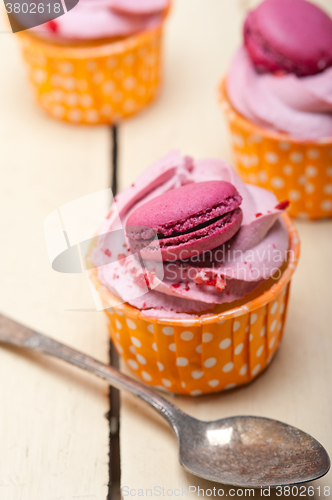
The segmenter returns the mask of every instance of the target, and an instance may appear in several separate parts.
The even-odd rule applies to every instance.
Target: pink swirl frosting
[[[92,254],[92,260],[98,268],[98,278],[110,291],[127,302],[143,310],[150,316],[170,316],[194,314],[213,309],[216,304],[229,303],[244,297],[273,275],[284,263],[289,244],[287,230],[279,216],[286,204],[279,204],[274,194],[256,186],[244,184],[227,163],[216,159],[195,160],[189,157],[182,157],[177,151],[173,151],[146,170],[133,185],[116,196],[116,201],[99,232],[98,242]],[[236,235],[224,244],[194,258],[181,261],[163,262],[164,274],[163,278],[153,277],[153,289],[143,295],[139,289],[141,272],[131,265],[131,259],[127,259],[128,265],[121,261],[109,264],[109,257],[112,251],[110,240],[112,231],[119,229],[119,220],[124,228],[131,213],[144,203],[167,191],[189,183],[206,181],[207,180],[223,180],[233,184],[243,199],[241,206],[243,213],[242,225]]]
[[[236,54],[231,65],[227,80],[227,92],[230,100],[235,109],[245,117],[258,125],[269,128],[274,131],[284,132],[297,139],[304,140],[316,140],[332,136],[332,66],[322,72],[312,76],[298,77],[294,74],[283,74],[279,75],[267,73],[262,74],[257,72],[245,48],[241,47]]]
[[[159,23],[165,10],[169,4],[169,0],[80,0],[78,4],[71,10],[55,20],[35,28],[34,31],[40,35],[52,39],[75,41],[128,36],[144,30],[152,28]]]

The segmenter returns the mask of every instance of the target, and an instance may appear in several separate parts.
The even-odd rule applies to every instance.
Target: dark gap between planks
[[[107,500],[120,500],[121,496],[120,491],[120,464],[119,421],[120,400],[119,391],[113,387],[110,387],[109,394],[110,409],[109,416],[110,433],[109,438],[109,480]],[[118,126],[111,126],[111,164],[112,168],[111,181],[111,188],[114,198],[117,193],[118,185]],[[116,350],[110,341],[110,364],[118,369],[119,367],[119,359]]]

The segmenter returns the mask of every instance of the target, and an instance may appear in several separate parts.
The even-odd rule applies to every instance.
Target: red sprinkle
[[[117,279],[120,277],[118,275],[114,274],[113,275],[113,279]]]
[[[217,281],[215,278],[207,281],[206,280],[204,284],[210,286],[216,286]]]
[[[174,288],[178,288],[182,285],[179,283],[175,283],[177,284],[173,284],[170,286]]]
[[[134,267],[130,269],[130,272],[134,274],[137,272],[137,268]]]
[[[119,260],[121,265],[124,265],[125,261],[124,263],[124,259],[126,258],[126,255],[122,253],[118,254],[118,260]]]
[[[256,213],[255,217],[256,215],[256,219],[257,218],[263,215],[262,213]]]
[[[106,256],[111,257],[112,254],[111,253],[109,249],[107,249],[104,251],[105,255],[108,255]]]
[[[146,275],[145,274],[141,274],[137,276],[133,279],[134,283],[138,285],[141,289],[145,289],[149,284],[149,281]]]
[[[189,285],[187,282],[185,285],[185,291],[189,291],[190,289]]]
[[[58,32],[58,25],[55,20],[51,20],[47,23],[47,27],[48,27],[50,31],[55,32],[55,33]]]
[[[283,210],[286,209],[289,205],[291,203],[287,200],[285,200],[281,202],[275,206],[275,209],[279,210]]]

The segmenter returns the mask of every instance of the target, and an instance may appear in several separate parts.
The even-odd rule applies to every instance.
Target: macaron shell
[[[258,69],[272,72],[279,71],[293,72],[299,76],[311,75],[322,71],[332,65],[332,19],[322,10],[306,0],[265,0],[253,11],[249,13],[244,26],[244,37],[246,46],[254,63]]]
[[[232,238],[240,228],[243,216],[241,208],[237,208],[227,214],[221,219],[205,227],[193,232],[187,233],[170,238],[162,239],[158,241],[159,245],[155,241],[148,245],[144,245],[143,247],[135,246],[135,244],[144,241],[134,242],[131,246],[132,252],[139,249],[142,258],[148,260],[160,260],[160,255],[163,261],[176,261],[180,259],[186,259],[201,254],[207,250],[211,250],[221,245]]]
[[[127,221],[126,227],[150,227],[158,233],[168,237],[173,233],[188,231],[197,225],[229,212],[233,210],[239,206],[242,200],[236,189],[231,183],[224,181],[206,181],[208,182],[190,183],[156,197],[141,206],[131,214]]]

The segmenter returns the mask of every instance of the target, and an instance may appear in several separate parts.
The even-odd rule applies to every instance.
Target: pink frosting
[[[122,37],[131,35],[144,30],[152,28],[160,22],[163,12],[168,7],[169,0],[80,0],[78,4],[71,10],[55,20],[35,28],[34,31],[40,35],[51,39],[68,40],[87,40],[105,38]]]
[[[182,314],[196,314],[213,308],[215,304],[228,303],[244,297],[272,275],[284,262],[289,245],[287,229],[279,216],[282,211],[274,194],[256,186],[244,184],[229,165],[221,160],[211,159],[194,160],[189,157],[183,157],[176,151],[172,151],[145,171],[133,185],[119,194],[99,232],[98,243],[93,252],[92,257],[94,263],[98,268],[98,279],[110,290],[125,301],[146,311],[148,315],[160,316]],[[224,180],[234,185],[242,197],[243,220],[240,229],[232,239],[212,251],[183,262],[176,261],[163,264],[163,277],[158,272],[152,276],[148,273],[151,289],[144,288],[145,282],[137,279],[142,273],[141,268],[135,264],[134,256],[130,255],[124,260],[111,263],[107,255],[113,250],[110,244],[110,236],[114,230],[124,227],[129,216],[137,207],[162,193],[188,183],[205,181],[208,180]],[[145,262],[145,269],[155,270],[155,263]]]
[[[266,73],[262,74],[257,72],[245,48],[241,47],[236,54],[231,65],[227,80],[227,91],[229,99],[236,110],[251,121],[257,124],[275,131],[285,132],[298,139],[305,140],[314,140],[332,136],[332,67],[313,76],[299,77],[293,74],[278,75]]]

